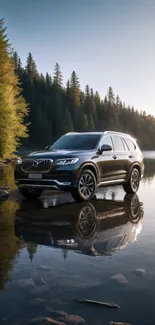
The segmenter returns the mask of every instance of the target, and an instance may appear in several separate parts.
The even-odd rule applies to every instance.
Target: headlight
[[[16,164],[21,164],[22,163],[22,159],[19,157],[16,162]]]
[[[78,158],[68,158],[64,159],[59,159],[55,161],[55,164],[60,166],[65,165],[69,165],[77,163],[79,160]]]

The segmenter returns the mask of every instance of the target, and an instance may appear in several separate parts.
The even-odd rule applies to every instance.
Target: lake
[[[46,317],[67,324],[74,324],[107,325],[110,321],[119,322],[124,322],[135,325],[150,325],[155,323],[154,303],[155,299],[155,164],[155,153],[146,152],[145,157],[145,174],[137,194],[133,196],[126,195],[121,187],[110,187],[98,190],[94,199],[88,203],[75,203],[69,194],[55,193],[44,193],[41,198],[33,202],[24,200],[18,193],[13,178],[13,167],[8,167],[0,170],[0,185],[10,185],[12,189],[10,198],[0,203],[0,325],[41,324],[41,317]],[[87,299],[118,304],[121,308],[117,309],[97,305],[77,302],[76,299]],[[42,320],[42,325],[46,322]]]

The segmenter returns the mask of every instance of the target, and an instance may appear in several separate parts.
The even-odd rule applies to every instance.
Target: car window
[[[110,145],[113,149],[113,146],[112,141],[110,136],[103,136],[103,138],[102,138],[100,143],[100,147],[105,144],[108,145]]]
[[[50,150],[89,150],[94,149],[97,145],[97,144],[100,139],[101,135],[99,134],[74,134],[70,135],[65,135],[58,139],[50,148]]]
[[[122,138],[123,143],[125,150],[125,151],[129,151],[129,147],[128,149],[127,143],[126,143],[124,138]]]
[[[124,139],[129,149],[129,151],[134,151],[136,148],[135,144],[130,140],[130,139],[126,138]]]
[[[114,144],[115,151],[125,151],[125,150],[122,140],[119,136],[113,136]]]

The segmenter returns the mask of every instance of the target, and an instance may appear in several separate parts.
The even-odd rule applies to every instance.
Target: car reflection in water
[[[68,195],[60,195],[49,198],[43,198],[33,202],[27,201],[23,201],[21,208],[17,211],[15,221],[15,232],[17,236],[26,241],[35,243],[41,245],[45,245],[73,251],[77,251],[80,253],[94,256],[107,255],[111,255],[115,250],[123,248],[130,243],[135,241],[142,228],[143,218],[143,204],[139,202],[139,199],[137,195],[126,195],[123,201],[105,200],[95,198],[95,199],[87,203],[76,203],[69,199]]]

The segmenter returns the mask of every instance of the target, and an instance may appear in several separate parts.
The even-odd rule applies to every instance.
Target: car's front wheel
[[[133,168],[131,172],[130,177],[127,183],[123,184],[124,189],[127,194],[134,194],[138,191],[140,183],[140,174],[137,168]]]
[[[92,199],[95,193],[96,187],[96,180],[95,176],[92,171],[88,170],[90,169],[86,169],[82,171],[78,180],[76,188],[71,191],[71,194],[73,198],[77,201],[88,201]]]
[[[33,199],[37,199],[41,195],[43,191],[42,189],[28,188],[19,188],[19,191],[25,198],[33,200]]]

